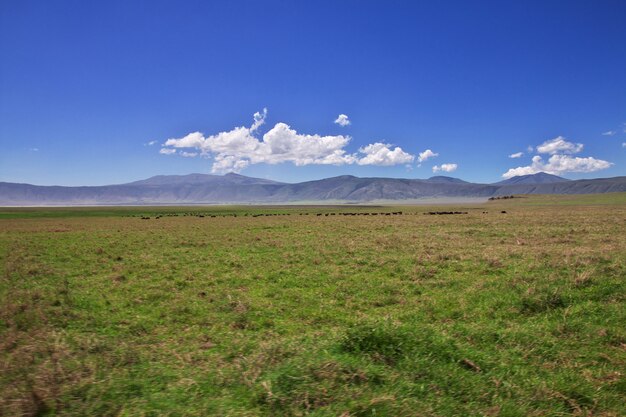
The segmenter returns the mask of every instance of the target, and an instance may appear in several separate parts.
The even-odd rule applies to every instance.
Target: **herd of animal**
[[[507,195],[503,196],[497,196],[491,197],[488,199],[489,201],[502,200],[517,198],[522,198],[522,197],[511,195]]]
[[[366,216],[375,216],[382,215],[380,216],[402,215],[403,211],[399,211],[395,212],[341,212],[337,213],[333,212],[323,213],[298,213],[298,215],[303,216],[313,215],[320,216]],[[217,217],[238,217],[237,213],[227,214],[212,214],[190,213],[169,213],[165,214],[159,214],[153,217],[157,219],[164,217],[169,217],[188,216],[201,218],[208,217],[214,218]],[[247,216],[256,218],[257,217],[288,216],[292,216],[292,213],[257,213],[253,214],[245,213],[238,216],[245,217]],[[151,216],[141,215],[141,220],[148,220],[152,218]]]
[[[239,214],[234,213],[224,214],[208,214],[188,212],[184,213],[176,213],[158,214],[153,217],[145,215],[140,216],[141,220],[159,219],[163,217],[174,217],[185,216],[201,218],[208,217],[212,218],[221,217],[262,217],[285,216],[295,215],[295,213],[257,213],[253,214],[249,213]],[[315,213],[297,213],[297,215],[303,216],[314,215],[318,217],[325,216],[325,217],[332,216],[392,216],[414,214],[420,214],[418,213],[404,213],[400,210],[395,212],[337,212]],[[468,214],[468,211],[430,211],[422,213],[425,215],[459,215]],[[487,214],[489,213],[483,210],[482,214]],[[501,211],[502,214],[506,214],[506,211]]]

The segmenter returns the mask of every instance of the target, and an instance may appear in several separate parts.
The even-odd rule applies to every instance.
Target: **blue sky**
[[[155,175],[239,171],[243,174],[293,182],[339,175],[427,178],[433,175],[450,175],[477,182],[496,182],[506,175],[547,170],[572,179],[626,175],[626,1],[440,1],[219,2],[197,1],[0,1],[0,181],[69,185],[95,185],[127,182]],[[348,116],[349,126],[335,123],[340,113]],[[419,162],[419,154],[429,150],[436,155]]]

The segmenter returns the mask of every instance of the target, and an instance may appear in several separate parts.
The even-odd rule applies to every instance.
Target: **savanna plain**
[[[625,416],[626,306],[626,193],[582,196],[528,196],[477,204],[441,206],[296,206],[65,208],[0,208],[0,415],[207,416],[473,416]],[[432,211],[456,211],[467,214],[427,214]]]

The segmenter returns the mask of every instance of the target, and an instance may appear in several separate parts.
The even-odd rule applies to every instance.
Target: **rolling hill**
[[[563,182],[570,180],[554,175],[541,172],[539,173],[512,177],[512,178],[496,183],[498,185],[507,185],[530,184],[543,184]]]
[[[144,180],[118,185],[70,187],[58,186],[45,186],[0,182],[0,206],[51,205],[129,205],[249,203],[273,203],[307,201],[333,201],[360,202],[378,200],[405,200],[442,197],[465,198],[480,198],[516,194],[582,194],[616,192],[626,192],[626,177],[620,177],[572,181],[542,173],[514,178],[495,184],[477,184],[450,177],[434,177],[427,179],[361,178],[349,175],[291,184],[233,174],[219,175],[194,174],[179,176],[156,176]]]

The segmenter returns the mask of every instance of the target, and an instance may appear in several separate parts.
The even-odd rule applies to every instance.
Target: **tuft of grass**
[[[567,302],[563,296],[555,291],[553,292],[528,295],[522,298],[520,304],[520,312],[523,314],[537,314],[551,311],[555,309],[563,308],[567,306]]]
[[[376,324],[368,324],[358,325],[349,329],[347,333],[341,342],[340,346],[343,351],[351,353],[368,354],[387,363],[392,363],[412,350],[414,342],[414,335],[406,329],[401,328],[385,323],[380,323]]]

